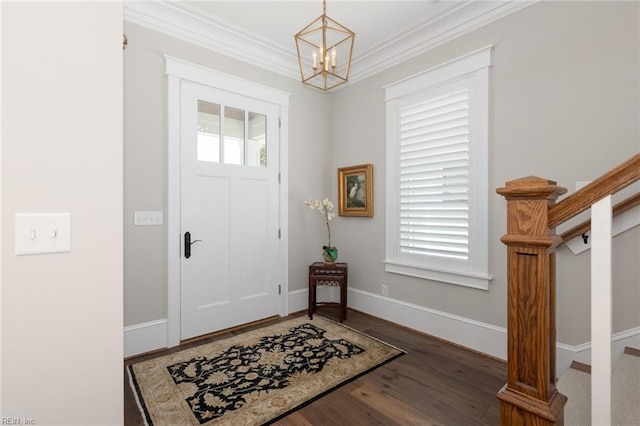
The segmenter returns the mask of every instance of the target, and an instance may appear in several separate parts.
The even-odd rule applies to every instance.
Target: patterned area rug
[[[300,317],[228,338],[128,366],[130,381],[147,425],[254,425],[269,424],[340,386],[403,354],[403,351],[364,334],[316,315],[313,320]]]

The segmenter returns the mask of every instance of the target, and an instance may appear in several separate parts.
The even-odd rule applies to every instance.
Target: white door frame
[[[279,281],[281,285],[280,306],[280,316],[288,315],[288,155],[288,107],[290,94],[250,81],[242,79],[173,57],[165,55],[168,90],[167,100],[168,112],[168,129],[167,152],[168,160],[167,230],[167,347],[173,347],[180,344],[180,327],[181,315],[180,311],[181,285],[180,263],[182,254],[180,221],[181,202],[180,179],[180,81],[188,81],[236,93],[276,104],[280,106],[280,144],[279,227],[281,231],[279,243]]]

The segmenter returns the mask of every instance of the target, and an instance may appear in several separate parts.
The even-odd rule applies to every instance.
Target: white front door
[[[277,105],[221,90],[183,81],[180,88],[181,96],[180,126],[181,146],[181,230],[182,247],[181,270],[181,340],[272,316],[280,312],[278,269],[279,262],[278,225],[279,186],[278,182],[279,164],[279,109]]]

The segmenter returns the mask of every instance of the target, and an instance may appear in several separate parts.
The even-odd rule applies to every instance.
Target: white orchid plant
[[[331,247],[331,234],[330,223],[335,217],[335,213],[331,212],[334,208],[333,202],[326,198],[323,200],[306,200],[305,203],[311,210],[316,210],[324,216],[327,228],[328,234],[328,245],[322,248],[327,248]]]

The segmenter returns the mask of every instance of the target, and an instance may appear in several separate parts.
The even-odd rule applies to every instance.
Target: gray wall
[[[499,240],[506,230],[506,203],[493,190],[509,180],[529,175],[535,175],[555,180],[573,192],[577,181],[591,180],[636,153],[638,149],[639,11],[636,2],[541,2],[338,92],[331,98],[333,168],[370,162],[374,164],[375,214],[374,219],[340,218],[336,224],[335,241],[342,257],[350,262],[350,287],[380,294],[382,284],[388,284],[390,297],[499,326],[506,326],[506,249]],[[490,270],[494,277],[488,292],[385,273],[383,264],[385,245],[385,119],[384,86],[490,44],[494,45],[490,75],[489,206]],[[558,340],[569,345],[589,341],[589,251],[576,257],[563,246],[558,255]],[[616,239],[614,271],[614,332],[640,326],[638,257],[640,242],[638,229]]]
[[[350,263],[350,286],[380,295],[381,284],[389,284],[389,294],[393,298],[499,326],[506,326],[506,249],[499,240],[506,228],[505,203],[493,190],[506,181],[531,174],[556,180],[573,192],[575,182],[593,179],[637,152],[639,136],[638,4],[630,2],[540,2],[393,68],[328,95],[303,87],[300,83],[130,23],[124,23],[129,42],[124,61],[125,98],[125,326],[166,317],[166,228],[132,227],[134,210],[166,210],[166,90],[163,55],[168,54],[291,93],[289,157],[289,291],[306,288],[306,265],[320,258],[320,248],[327,236],[319,217],[301,204],[304,199],[329,196],[337,201],[336,168],[365,163],[374,163],[375,214],[373,218],[337,218],[332,225],[332,240],[340,251],[340,259]],[[491,73],[490,146],[490,270],[494,277],[489,292],[384,273],[383,265],[385,233],[385,110],[383,86],[489,44],[494,44]],[[565,248],[559,248],[558,338],[567,345],[589,341],[589,252],[575,257]],[[640,248],[639,232],[634,230],[616,239],[615,252],[622,257],[614,265],[615,332],[640,326],[637,254]]]
[[[118,425],[123,420],[122,318],[123,258],[122,199],[122,4],[115,2],[2,2],[2,127],[2,251],[0,261],[2,265],[2,349],[2,418],[30,418],[40,425]],[[28,212],[40,213],[65,212],[71,213],[71,253],[13,256],[14,214]]]

